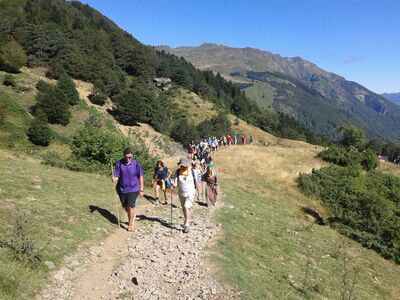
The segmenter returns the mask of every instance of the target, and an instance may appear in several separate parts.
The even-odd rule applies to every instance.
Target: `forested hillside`
[[[0,69],[10,72],[17,72],[22,65],[30,67],[44,66],[48,68],[47,77],[57,79],[65,73],[74,78],[91,82],[97,87],[93,97],[102,98],[109,96],[116,105],[113,113],[116,119],[125,124],[131,125],[137,122],[147,122],[163,133],[171,134],[177,126],[184,127],[183,119],[170,102],[170,94],[164,89],[156,86],[153,79],[163,77],[172,79],[173,84],[186,88],[215,103],[222,113],[231,112],[262,129],[280,136],[320,143],[322,139],[288,116],[276,114],[261,109],[240,90],[221,76],[210,71],[200,71],[184,59],[144,45],[92,8],[77,1],[66,2],[61,0],[21,0],[15,1],[8,0],[0,2],[0,40],[2,45],[0,51]],[[199,133],[193,132],[193,138],[197,138]]]
[[[337,138],[337,129],[345,123],[350,124],[363,128],[369,138],[380,138],[384,140],[399,141],[400,131],[400,108],[379,95],[369,90],[358,83],[347,80],[341,76],[324,70],[311,62],[299,57],[285,57],[265,51],[248,47],[244,48],[236,48],[220,45],[206,43],[196,47],[184,47],[172,48],[165,46],[157,47],[165,51],[185,58],[201,69],[219,72],[225,77],[234,79],[250,98],[258,102],[261,106],[292,116],[312,130],[327,136]]]

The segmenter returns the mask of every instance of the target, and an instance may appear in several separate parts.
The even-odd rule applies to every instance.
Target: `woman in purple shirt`
[[[135,212],[136,200],[139,194],[142,198],[144,194],[144,185],[143,172],[141,166],[137,161],[133,159],[133,153],[131,148],[126,148],[123,153],[124,158],[116,163],[114,173],[112,177],[113,183],[118,182],[116,187],[122,206],[127,213],[129,222],[128,225],[128,231],[133,231],[134,225]]]

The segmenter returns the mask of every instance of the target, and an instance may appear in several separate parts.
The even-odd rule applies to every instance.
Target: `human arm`
[[[117,162],[114,169],[114,173],[112,175],[112,182],[116,183],[118,181],[120,174],[120,167],[119,162]]]
[[[167,179],[170,178],[171,178],[172,172],[169,168],[167,172]]]
[[[142,198],[144,195],[144,177],[142,174],[139,179],[140,189],[139,193]]]

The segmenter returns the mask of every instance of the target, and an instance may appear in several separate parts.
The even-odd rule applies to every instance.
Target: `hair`
[[[159,163],[163,168],[164,166],[164,165],[163,161],[159,160],[156,162],[156,167],[158,167]]]
[[[132,148],[131,147],[127,147],[123,152],[123,154],[124,156],[128,154],[133,154]]]

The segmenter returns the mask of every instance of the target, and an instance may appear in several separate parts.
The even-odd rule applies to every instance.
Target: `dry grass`
[[[174,102],[184,111],[185,111],[189,121],[196,125],[202,121],[211,118],[217,114],[217,110],[213,103],[206,101],[202,99],[196,94],[187,90],[182,89],[178,89],[175,97],[174,98]]]
[[[398,176],[400,176],[400,164],[396,164],[389,162],[380,162],[379,165],[378,169],[384,173],[390,174]]]
[[[341,254],[341,246],[344,242],[348,244],[348,265],[356,270],[358,282],[355,289],[355,297],[361,299],[396,299],[400,298],[399,289],[400,268],[395,263],[385,260],[372,250],[365,249],[355,242],[346,238],[328,226],[312,225],[313,219],[303,213],[300,209],[305,206],[318,209],[325,216],[326,212],[318,200],[303,195],[297,188],[296,179],[300,172],[309,172],[314,168],[319,168],[327,164],[315,158],[320,149],[305,143],[284,140],[269,147],[255,146],[237,146],[216,154],[216,163],[224,194],[225,207],[219,212],[218,219],[224,229],[224,234],[216,246],[212,248],[215,267],[218,272],[217,276],[242,290],[244,299],[301,299],[305,298],[330,299],[340,299],[343,268]],[[307,289],[302,289],[302,283],[307,273]]]

